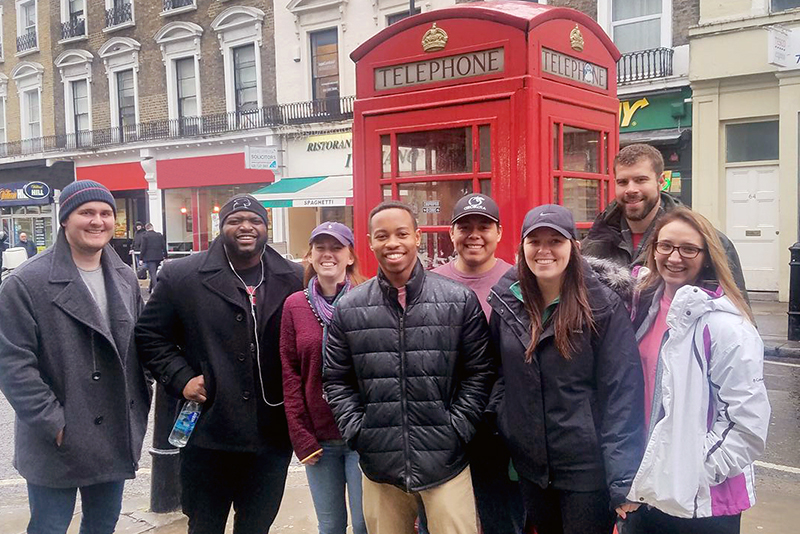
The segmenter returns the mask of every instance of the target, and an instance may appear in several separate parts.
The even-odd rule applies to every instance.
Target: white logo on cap
[[[481,210],[486,211],[487,208],[484,205],[483,207],[484,197],[478,196],[473,196],[468,201],[468,205],[464,207],[464,211],[469,210]]]
[[[233,204],[232,208],[233,210],[250,208],[251,202],[250,200],[246,198],[241,198],[243,199],[237,199]]]

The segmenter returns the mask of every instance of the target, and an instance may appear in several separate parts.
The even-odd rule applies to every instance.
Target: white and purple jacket
[[[674,517],[694,518],[737,514],[755,505],[753,463],[764,451],[771,411],[763,378],[763,343],[756,329],[721,291],[713,293],[698,287],[684,285],[675,295],[666,319],[668,330],[662,341],[657,368],[657,380],[647,446],[628,498],[632,502],[646,503]],[[646,314],[635,334],[640,341],[657,317],[663,286],[653,296],[649,309],[637,311]]]

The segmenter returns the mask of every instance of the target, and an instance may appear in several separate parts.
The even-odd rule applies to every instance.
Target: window
[[[6,115],[5,111],[6,107],[6,97],[0,97],[0,144],[4,144],[7,142],[6,131]]]
[[[41,151],[41,140],[39,139],[42,135],[40,95],[42,88],[42,80],[44,72],[44,67],[38,63],[23,61],[16,65],[11,72],[11,76],[15,82],[19,99],[20,138],[23,140],[22,147],[23,154]],[[37,140],[31,143],[31,139]]]
[[[86,79],[71,82],[72,95],[73,99],[73,123],[75,132],[90,130],[88,92],[88,83]]]
[[[178,118],[193,117],[197,115],[197,99],[194,57],[175,60],[177,87]]]
[[[23,53],[37,50],[37,33],[36,0],[17,1],[17,53]]]
[[[312,99],[317,100],[339,97],[338,41],[338,29],[332,29],[312,33],[310,37],[311,41],[312,71]]]
[[[40,109],[39,94],[39,90],[34,90],[23,93],[23,100],[25,108],[25,124],[23,124],[23,138],[28,139],[33,139],[41,137]]]
[[[61,16],[62,20],[61,31],[61,39],[64,40],[87,36],[86,35],[85,0],[62,0],[62,8]]]
[[[410,11],[406,10],[401,12],[393,14],[387,16],[387,26],[394,24],[399,21],[409,17],[409,12]],[[421,12],[421,8],[415,8],[413,14],[415,15]]]
[[[800,0],[771,0],[771,12],[778,12],[798,8],[800,7]]]
[[[126,132],[135,127],[136,121],[136,111],[134,77],[134,71],[132,69],[121,71],[116,73],[117,100],[117,107],[118,125],[122,132]]]
[[[665,39],[671,41],[671,35],[664,35],[663,19],[671,18],[663,10],[665,0],[612,0],[611,11],[611,35],[614,42],[622,53],[657,48],[662,46]]]
[[[254,110],[258,108],[258,95],[255,52],[255,45],[252,44],[239,47],[233,49],[234,65],[234,76],[236,107],[236,112],[249,111]]]
[[[231,112],[252,111],[262,107],[261,68],[262,23],[265,16],[264,12],[256,8],[244,6],[233,6],[220,13],[211,23],[212,30],[216,32],[223,58],[225,81],[226,111]],[[255,114],[249,113],[247,117],[248,122],[255,119]],[[237,114],[237,121],[244,118],[241,114]]]
[[[196,24],[189,22],[176,21],[167,24],[156,33],[155,40],[160,46],[164,63],[166,67],[166,79],[169,119],[181,119],[177,124],[181,134],[193,134],[198,131],[200,124],[199,116],[202,115],[202,106],[200,82],[199,59],[201,54],[200,45],[203,28]],[[187,116],[196,118],[187,120]],[[191,131],[186,130],[191,126]]]
[[[132,0],[105,0],[105,31],[111,31],[117,29],[117,26],[127,27],[133,24],[133,4]]]
[[[0,62],[2,62],[4,58],[3,37],[4,36],[3,25],[4,14],[3,5],[0,4]]]
[[[726,125],[726,159],[728,163],[775,160],[779,159],[779,120]]]

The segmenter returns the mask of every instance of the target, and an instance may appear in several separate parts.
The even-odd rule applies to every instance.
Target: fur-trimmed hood
[[[630,309],[637,281],[629,269],[611,260],[599,258],[592,256],[582,256],[586,261],[602,283],[617,293],[626,305],[627,308]]]

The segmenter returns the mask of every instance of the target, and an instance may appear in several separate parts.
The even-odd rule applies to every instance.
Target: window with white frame
[[[800,8],[800,0],[771,0],[771,7],[770,5],[771,12],[779,12],[788,10],[793,9]]]
[[[54,62],[59,72],[64,88],[64,98],[65,128],[68,135],[67,142],[72,147],[90,143],[88,131],[92,130],[91,121],[91,84],[93,55],[88,51],[81,49],[71,49],[65,51],[58,56]]]
[[[411,16],[408,9],[400,12],[388,15],[386,16],[387,22],[387,27]],[[414,10],[413,14],[415,15],[421,13],[421,9],[417,7]]]
[[[189,22],[170,22],[155,34],[155,42],[160,45],[163,60],[166,67],[166,75],[169,119],[181,119],[179,123],[182,133],[187,124],[186,117],[199,117],[202,113],[202,105],[199,69],[199,62],[201,54],[200,45],[200,40],[203,30],[199,25]],[[192,128],[199,128],[199,119],[191,119]]]
[[[134,5],[132,0],[105,0],[105,28],[109,31],[123,27],[127,27],[133,24],[134,20]]]
[[[4,5],[0,4],[0,61],[4,61],[4,52],[3,39],[4,33],[3,29],[4,11],[3,6]]]
[[[86,0],[61,0],[61,40],[71,39],[86,36]]]
[[[610,35],[620,51],[624,53],[671,46],[671,0],[609,0],[611,4],[610,29]],[[602,6],[598,2],[598,10]]]
[[[17,0],[16,6],[17,18],[17,36],[16,43],[17,53],[22,53],[38,49],[37,24],[37,0]]]
[[[16,85],[20,106],[20,125],[21,137],[22,141],[41,138],[42,134],[40,99],[44,69],[41,64],[23,61],[17,64],[11,72],[11,76]],[[32,144],[23,142],[23,149],[37,149],[38,142]]]
[[[223,11],[212,22],[211,27],[216,32],[223,58],[225,82],[226,108],[228,112],[246,112],[263,107],[261,80],[261,57],[262,23],[265,16],[264,12],[256,8],[243,6],[234,6]]]
[[[310,33],[311,58],[312,99],[319,100],[339,97],[339,74],[338,51],[338,28],[324,30]]]
[[[74,131],[78,132],[90,130],[89,109],[88,80],[84,79],[70,82],[72,95],[73,119]]]
[[[138,94],[138,74],[139,68],[138,55],[141,45],[136,41],[126,37],[116,37],[106,42],[98,51],[98,55],[103,59],[108,80],[111,123],[112,127],[118,136],[123,140],[133,139],[137,134],[136,126],[139,121]]]
[[[23,128],[23,139],[33,139],[41,137],[40,97],[40,90],[34,89],[23,93],[23,109],[24,113]]]
[[[0,99],[0,144],[4,144],[7,142],[6,131],[6,97],[2,96]]]

